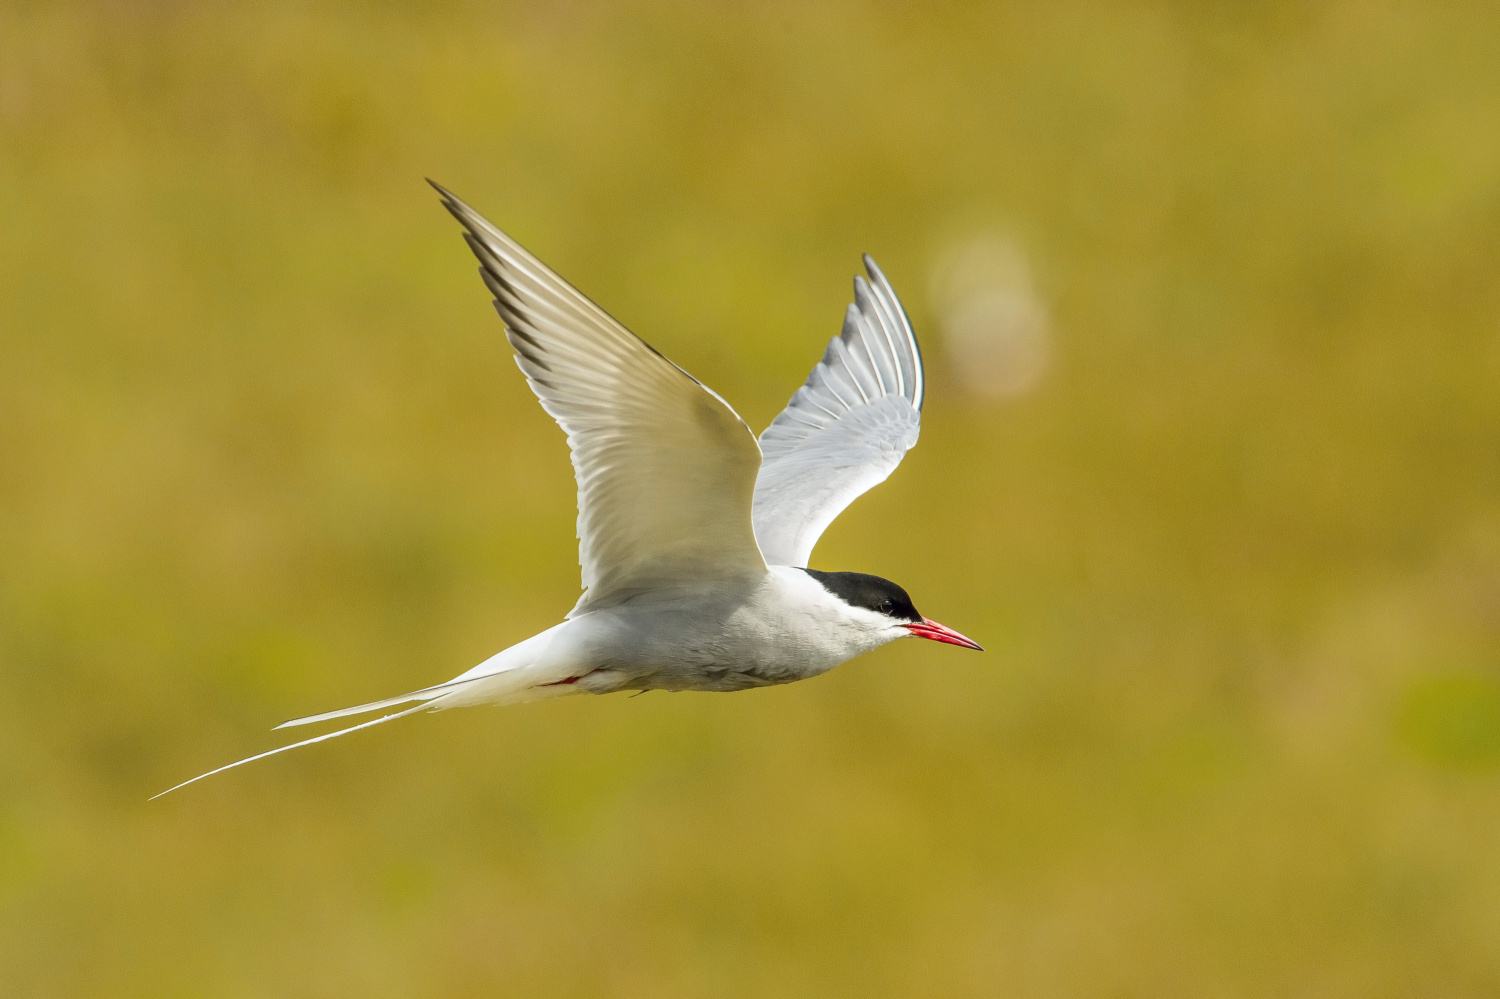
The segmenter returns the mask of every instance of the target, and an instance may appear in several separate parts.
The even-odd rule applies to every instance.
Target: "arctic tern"
[[[475,256],[527,383],[566,433],[578,486],[578,540],[584,593],[563,622],[503,651],[452,680],[403,695],[287,721],[281,729],[408,705],[401,710],[229,764],[177,785],[168,791],[246,763],[425,710],[531,701],[571,693],[661,690],[734,691],[807,679],[898,638],[914,636],[978,650],[979,644],[919,613],[904,588],[875,575],[809,569],[810,552],[825,529],[854,499],[886,479],[917,441],[925,389],[922,357],[912,327],[887,279],[867,254],[841,329],[807,380],[759,439],[724,399],[649,346],[454,195],[433,182]]]

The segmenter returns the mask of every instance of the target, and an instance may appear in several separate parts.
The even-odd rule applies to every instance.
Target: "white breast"
[[[765,584],[759,588],[754,597],[730,620],[726,639],[760,670],[791,680],[817,675],[907,633],[885,615],[850,606],[801,569],[775,566]]]

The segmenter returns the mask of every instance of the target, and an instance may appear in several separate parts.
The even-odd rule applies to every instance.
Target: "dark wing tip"
[[[476,214],[469,206],[449,190],[430,178],[425,178],[427,183],[438,193],[445,209],[467,230],[477,233],[477,229],[474,221]]]

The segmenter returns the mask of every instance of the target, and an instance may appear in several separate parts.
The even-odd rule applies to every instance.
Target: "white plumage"
[[[889,581],[859,573],[822,573],[806,568],[812,549],[827,526],[857,497],[886,478],[918,439],[925,388],[921,354],[912,328],[889,282],[868,255],[841,333],[759,442],[727,402],[641,340],[455,196],[434,184],[463,229],[528,384],[566,433],[578,484],[579,558],[585,592],[563,622],[499,653],[446,683],[362,705],[294,719],[279,727],[300,726],[409,704],[400,711],[250,757],[179,784],[420,711],[486,703],[513,703],[570,693],[649,689],[730,691],[811,677],[894,639],[913,635],[978,649],[978,644],[918,614],[904,590]]]
[[[834,338],[807,380],[759,439],[763,459],[754,494],[754,524],[761,551],[770,563],[806,567],[814,546],[826,528],[853,500],[884,480],[917,442],[925,384],[918,343],[897,297],[875,262],[867,254],[863,259],[872,283],[855,277],[856,301],[848,307],[841,336]]]

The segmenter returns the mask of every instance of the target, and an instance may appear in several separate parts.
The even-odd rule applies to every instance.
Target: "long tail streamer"
[[[229,764],[187,780],[148,799],[152,800],[213,775],[290,750],[318,743],[386,722],[433,707],[442,698],[436,698],[418,704],[410,708],[345,728],[267,751]]]

